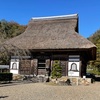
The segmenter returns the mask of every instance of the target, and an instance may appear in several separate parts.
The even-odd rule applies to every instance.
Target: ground
[[[96,82],[90,85],[86,86],[82,85],[84,86],[56,86],[48,85],[44,83],[31,83],[21,84],[17,83],[19,84],[5,85],[0,85],[0,100],[100,100],[100,82]]]

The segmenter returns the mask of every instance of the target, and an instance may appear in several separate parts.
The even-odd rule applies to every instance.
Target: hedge
[[[0,81],[9,81],[10,82],[12,80],[13,74],[11,73],[0,73]]]

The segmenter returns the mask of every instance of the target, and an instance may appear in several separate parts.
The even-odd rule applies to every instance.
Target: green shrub
[[[62,66],[61,68],[60,64],[58,60],[55,60],[53,66],[52,72],[51,75],[52,73],[52,78],[56,78],[56,79],[61,77],[62,75]]]
[[[0,73],[0,81],[9,81],[9,83],[12,79],[12,75],[14,74],[10,73]]]
[[[91,70],[86,72],[91,73],[92,73],[96,75],[100,75],[100,72],[95,70]]]

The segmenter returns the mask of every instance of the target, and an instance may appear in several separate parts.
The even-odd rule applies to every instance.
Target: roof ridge
[[[50,20],[55,19],[65,19],[78,18],[78,14],[68,14],[70,15],[65,15],[53,16],[41,17],[32,17],[32,20],[49,20],[52,19]]]

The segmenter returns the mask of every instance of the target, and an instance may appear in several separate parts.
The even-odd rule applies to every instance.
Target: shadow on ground
[[[0,87],[10,86],[19,85],[25,84],[34,83],[30,81],[11,81],[13,82],[5,83],[0,83]]]
[[[0,87],[9,86],[17,85],[26,84],[32,83],[36,83],[40,82],[38,81],[43,82],[39,80],[42,80],[40,78],[38,79],[35,77],[25,77],[25,79],[21,80],[12,81],[8,82],[4,82],[0,83]]]
[[[2,98],[7,98],[9,96],[0,96],[0,100]]]

